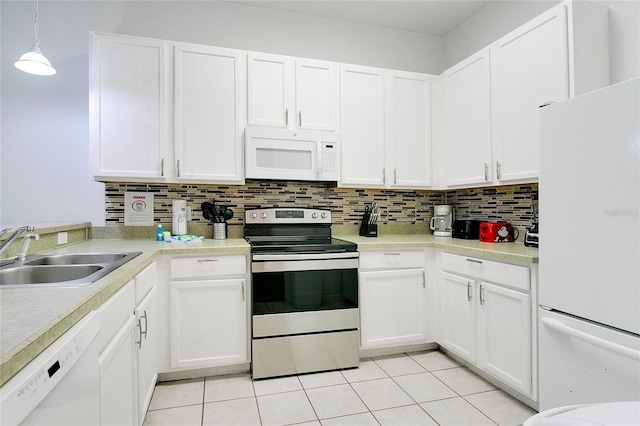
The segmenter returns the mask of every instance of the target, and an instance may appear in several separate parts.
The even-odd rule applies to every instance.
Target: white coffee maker
[[[172,235],[183,235],[187,234],[187,206],[185,200],[173,200],[172,205],[173,210],[172,215]]]
[[[434,237],[435,236],[452,237],[452,231],[454,212],[453,206],[449,205],[434,205],[434,217],[431,218],[430,223],[430,228],[433,232]]]

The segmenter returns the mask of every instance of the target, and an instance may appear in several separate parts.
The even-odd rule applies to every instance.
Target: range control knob
[[[315,213],[311,213],[313,214],[311,215],[313,219],[317,219],[318,215],[318,214],[314,212]]]
[[[321,214],[321,218],[324,219],[326,219],[328,215],[326,214],[328,213],[324,212]]]
[[[269,215],[265,212],[262,212],[264,213],[260,213],[262,214],[260,215],[262,219],[266,219],[268,216]]]
[[[257,214],[254,212],[253,211],[250,215],[250,218],[254,219],[257,218]]]

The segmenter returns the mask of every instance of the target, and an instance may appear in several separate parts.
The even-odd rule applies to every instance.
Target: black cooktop
[[[330,237],[326,238],[280,238],[274,237],[268,240],[261,239],[256,240],[249,237],[245,237],[251,246],[252,253],[290,253],[345,252],[353,252],[357,251],[357,244]]]

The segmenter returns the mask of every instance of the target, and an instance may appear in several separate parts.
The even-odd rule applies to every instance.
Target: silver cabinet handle
[[[480,304],[483,305],[484,305],[484,288],[482,284],[480,286]]]
[[[386,181],[386,168],[383,168],[382,173],[382,178],[384,184]]]
[[[302,127],[302,115],[300,110],[298,113],[299,123],[299,127]]]
[[[391,252],[389,253],[383,253],[383,255],[388,256],[399,256],[402,254],[400,253]]]
[[[161,177],[164,177],[165,175],[164,168],[164,164],[165,160],[166,159],[162,158],[161,163]]]
[[[467,296],[469,303],[472,299],[471,284],[472,283],[468,281],[467,284]]]
[[[180,175],[180,161],[178,158],[176,167],[177,171],[177,176],[179,179]]]
[[[142,331],[141,318],[139,318],[137,322],[137,326],[139,331],[139,337],[136,343],[138,345],[138,349],[141,349],[142,347]]]
[[[288,109],[285,109],[285,125],[288,125]]]
[[[246,282],[243,282],[242,287],[242,301],[244,302],[246,300],[245,291]]]
[[[500,180],[501,180],[501,166],[499,161],[497,161],[496,164],[496,171],[497,179]]]
[[[394,167],[394,184],[397,184],[397,171]]]
[[[212,258],[214,259],[197,259],[198,264],[199,263],[206,262],[216,262],[220,260],[218,259]]]
[[[473,263],[481,264],[483,263],[482,261],[468,258],[466,258],[466,261]]]
[[[148,329],[148,321],[147,314],[146,310],[145,310],[143,315],[138,319],[139,336],[139,340],[136,343],[138,344],[138,348],[141,349],[142,347],[142,343],[143,337],[146,341]],[[141,321],[143,317],[145,321],[145,325],[144,330],[143,332],[142,323]]]
[[[422,272],[421,276],[422,282],[422,287],[425,288],[426,288],[426,281],[425,272]]]
[[[484,175],[485,181],[489,181],[488,168],[488,163],[485,163],[484,170]]]

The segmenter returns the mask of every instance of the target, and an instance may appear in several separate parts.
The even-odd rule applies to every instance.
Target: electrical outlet
[[[57,237],[58,235],[58,245],[67,244],[68,242],[68,232],[58,232]]]

